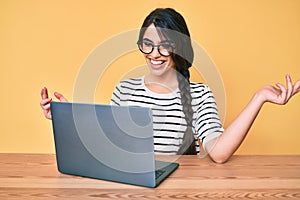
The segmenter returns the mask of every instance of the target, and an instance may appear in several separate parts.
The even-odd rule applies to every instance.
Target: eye
[[[167,43],[163,43],[159,45],[164,49],[170,50],[174,48],[173,47],[171,44]]]
[[[147,41],[143,41],[143,46],[148,47],[152,47],[154,45],[152,43]]]
[[[165,43],[166,44],[162,44],[160,45],[164,48],[169,48],[171,46],[169,44]]]

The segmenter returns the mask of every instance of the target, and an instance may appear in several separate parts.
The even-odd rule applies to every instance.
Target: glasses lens
[[[153,48],[154,48],[152,43],[146,41],[142,41],[144,42],[139,43],[139,48],[143,53],[148,54],[152,52]]]
[[[168,43],[164,43],[159,45],[159,50],[160,54],[164,56],[168,56],[172,54],[173,52],[173,47]]]

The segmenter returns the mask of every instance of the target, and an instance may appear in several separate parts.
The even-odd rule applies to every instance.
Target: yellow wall
[[[39,106],[41,88],[47,86],[52,94],[56,90],[62,92],[71,101],[77,74],[82,63],[94,48],[114,35],[133,29],[139,28],[145,16],[156,7],[173,7],[183,14],[188,24],[193,39],[205,48],[217,66],[224,82],[226,93],[226,114],[225,127],[229,124],[247,103],[256,90],[265,84],[272,84],[278,81],[283,82],[285,73],[290,73],[294,79],[300,78],[300,0],[247,0],[243,1],[233,0],[224,1],[212,0],[158,0],[148,1],[144,0],[108,1],[91,0],[85,1],[19,0],[1,0],[0,5],[0,65],[1,69],[0,78],[1,96],[0,113],[0,152],[32,152],[43,153],[54,152],[54,148],[51,121],[45,119]],[[288,105],[282,106],[266,104],[263,108],[245,141],[237,153],[242,154],[300,154],[299,140],[300,94],[290,101]],[[112,63],[105,76],[101,79],[95,95],[96,103],[108,103],[114,86],[125,73],[124,69],[143,65],[144,61],[141,55],[136,51],[124,56]],[[202,78],[193,72],[193,81],[202,81]]]

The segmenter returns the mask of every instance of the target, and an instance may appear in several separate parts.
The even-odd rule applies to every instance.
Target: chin
[[[166,67],[162,67],[158,69],[152,69],[150,66],[150,74],[157,77],[162,77],[168,74],[172,71],[174,70],[169,69],[171,68],[164,66]]]

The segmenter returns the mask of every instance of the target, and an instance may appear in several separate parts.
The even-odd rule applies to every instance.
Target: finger
[[[40,105],[40,106],[44,107],[45,105],[50,104],[50,103],[52,100],[52,98],[49,98],[41,100]]]
[[[47,119],[51,119],[52,118],[50,109],[50,105],[51,99],[45,99],[41,101],[41,107],[43,110],[44,115]]]
[[[44,116],[48,119],[52,119],[52,115],[50,111],[44,110]]]
[[[275,87],[271,85],[268,86],[268,89],[275,93],[275,94],[280,95],[282,91],[281,90],[279,86],[276,85],[279,83],[275,83],[275,85],[278,87]]]
[[[285,104],[286,102],[286,98],[287,94],[286,89],[282,84],[278,83],[276,83],[276,87],[277,85],[281,91],[280,95],[281,99],[280,102],[277,103],[281,103]]]
[[[49,113],[45,114],[45,117],[50,120],[52,119],[52,117],[51,112],[47,112]]]
[[[293,91],[293,86],[291,78],[289,74],[287,75],[286,76],[286,81],[287,89],[287,93],[286,100],[289,100],[292,95]]]
[[[300,92],[300,78],[299,80],[295,82],[293,89],[292,95],[294,95],[299,92]]]
[[[43,89],[42,87],[41,94],[42,99],[44,99],[48,98],[48,91],[46,87],[44,87]]]
[[[41,107],[45,110],[50,110],[50,104],[47,104]]]
[[[67,102],[67,99],[61,94],[57,92],[54,93],[54,94],[56,98],[60,100],[62,102]]]

